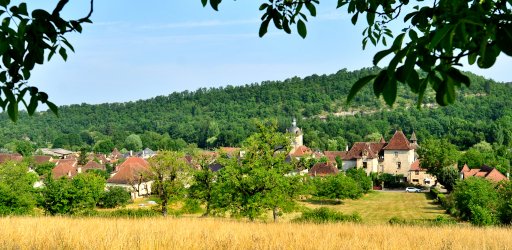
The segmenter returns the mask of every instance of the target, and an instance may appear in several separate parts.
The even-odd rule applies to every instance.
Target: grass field
[[[429,227],[350,224],[310,224],[241,222],[224,219],[186,218],[108,219],[103,218],[29,217],[0,217],[0,249],[421,249],[512,249],[512,228],[478,228],[467,226]]]
[[[444,210],[427,198],[425,193],[388,192],[376,191],[370,193],[362,198],[357,200],[345,200],[339,205],[322,204],[318,202],[302,202],[306,207],[315,208],[325,206],[342,212],[347,214],[351,214],[355,212],[359,213],[363,219],[364,223],[371,224],[378,224],[387,223],[391,217],[397,217],[413,221],[433,219],[439,216],[449,216],[445,214]]]

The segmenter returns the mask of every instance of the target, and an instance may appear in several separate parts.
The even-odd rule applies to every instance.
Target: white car
[[[417,193],[421,192],[421,189],[413,187],[408,187],[404,190],[407,192],[413,192]]]

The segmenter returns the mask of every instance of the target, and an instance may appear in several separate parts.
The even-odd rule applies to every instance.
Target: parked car
[[[404,190],[407,192],[413,192],[417,193],[421,192],[421,189],[413,187],[408,187]]]

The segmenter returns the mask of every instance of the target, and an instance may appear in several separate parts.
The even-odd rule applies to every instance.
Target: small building
[[[308,172],[310,176],[315,177],[322,177],[332,175],[337,175],[339,172],[338,168],[335,167],[334,164],[333,164],[329,162],[318,162],[320,163],[316,163]]]
[[[460,177],[461,179],[465,179],[472,176],[484,178],[492,181],[497,182],[504,180],[508,180],[509,179],[495,168],[491,167],[485,165],[480,168],[476,169],[471,169],[465,164],[460,172]]]
[[[107,181],[107,186],[119,186],[124,188],[130,192],[132,199],[138,198],[144,196],[151,194],[151,187],[153,182],[151,176],[149,164],[146,160],[138,157],[129,157],[120,165],[116,167],[116,171]]]
[[[436,184],[436,177],[430,174],[428,174],[426,169],[421,168],[420,161],[416,159],[411,165],[408,175],[408,182],[412,184],[425,186],[430,187]]]

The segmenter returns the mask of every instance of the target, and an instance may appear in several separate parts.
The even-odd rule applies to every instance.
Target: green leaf
[[[355,13],[351,19],[352,24],[355,25],[357,22],[359,12],[356,12],[356,15]]]
[[[7,7],[8,4],[9,6],[10,0],[0,0],[0,6],[5,7]]]
[[[385,70],[380,71],[373,83],[373,87],[374,93],[377,98],[381,95],[384,89],[384,87],[388,79],[388,72],[385,68]]]
[[[265,3],[264,3],[260,5],[259,10],[261,11],[269,7],[269,4]],[[202,0],[205,1],[206,3],[206,0]]]
[[[347,103],[349,103],[354,97],[361,88],[362,88],[377,76],[375,75],[371,75],[360,78],[353,86],[352,86],[348,96],[347,97]]]
[[[283,19],[283,25],[282,23],[283,29],[284,31],[289,34],[291,33],[291,29],[289,25],[289,20],[286,18]]]
[[[496,34],[496,41],[497,45],[503,52],[509,56],[512,56],[512,24],[505,24],[503,25],[498,27]]]
[[[27,4],[23,2],[23,3],[20,4],[18,8],[18,12],[21,16],[22,15],[28,16],[27,5]]]
[[[374,65],[377,66],[378,62],[382,59],[394,51],[392,49],[388,49],[386,50],[380,51],[374,55],[373,62]]]
[[[9,118],[14,122],[16,122],[18,119],[18,107],[17,102],[14,102],[10,101],[7,106],[7,110]]]
[[[207,4],[209,2],[207,1],[209,0],[201,0],[201,2],[204,8]]]
[[[384,87],[383,94],[384,99],[387,105],[392,106],[394,103],[396,99],[397,93],[397,82],[395,78],[393,77],[389,78],[388,76],[387,82],[384,83]]]
[[[65,62],[67,59],[67,53],[65,48],[61,47],[59,50],[59,53],[64,60]]]
[[[442,28],[434,31],[434,35],[429,45],[429,49],[432,50],[434,49],[445,36],[452,31],[454,26],[449,24],[447,24]]]
[[[305,23],[301,20],[299,20],[297,24],[297,30],[299,34],[302,38],[305,38],[307,34],[307,31]]]
[[[260,26],[259,33],[259,37],[263,37],[267,32],[268,27],[270,20],[268,17],[267,19],[262,22]]]
[[[46,104],[54,114],[58,117],[59,117],[58,108],[54,103],[47,101],[46,100]]]
[[[218,11],[218,7],[221,1],[222,0],[210,0],[210,4],[212,8],[216,11]]]
[[[373,25],[374,23],[375,17],[375,13],[371,12],[367,12],[367,17],[366,15],[368,25]]]
[[[33,115],[38,105],[38,100],[36,96],[32,96],[30,99],[30,102],[28,106],[27,107],[27,111],[29,115]]]
[[[316,17],[316,8],[311,2],[307,1],[306,0],[305,5],[306,7],[310,13],[310,15],[314,17],[315,15]]]
[[[477,61],[477,65],[481,68],[490,68],[495,63],[500,51],[497,47],[491,44],[489,44],[485,42],[485,45],[481,48],[480,53],[480,55]]]
[[[449,76],[454,80],[458,82],[463,83],[468,87],[470,86],[470,78],[460,72],[458,69],[451,67],[447,70],[448,77]]]

